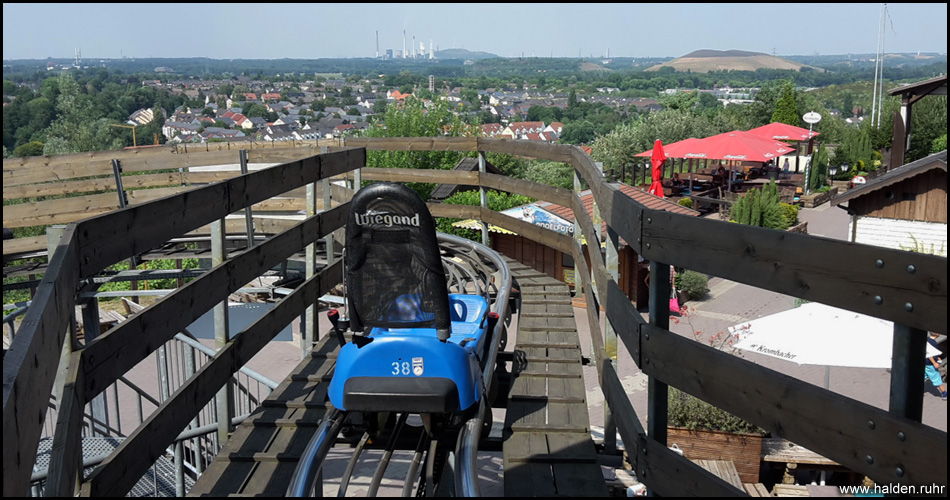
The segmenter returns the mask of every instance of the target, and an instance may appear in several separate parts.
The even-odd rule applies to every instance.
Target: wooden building
[[[902,166],[832,199],[831,203],[846,210],[851,217],[849,227],[850,241],[896,249],[913,250],[946,255],[947,235],[947,154],[946,150]]]
[[[499,252],[573,286],[574,282],[574,261],[570,255],[508,231],[493,231],[491,242],[492,248]],[[649,262],[641,259],[637,253],[621,238],[618,252],[619,268],[619,278],[618,283],[630,300],[642,311],[648,307],[648,289],[645,278],[649,270]],[[651,209],[663,210],[681,214],[698,216],[699,212],[682,206],[667,199],[660,198],[641,190],[625,184],[614,184],[624,194]],[[574,218],[572,209],[548,202],[538,202],[534,205],[573,223]],[[581,197],[588,214],[592,214],[593,196],[589,190],[582,193]],[[601,242],[606,238],[605,223],[601,231]]]

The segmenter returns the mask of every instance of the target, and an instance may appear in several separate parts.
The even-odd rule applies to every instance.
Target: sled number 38
[[[392,375],[400,375],[407,376],[411,374],[418,376],[421,376],[424,372],[424,365],[422,356],[413,358],[411,363],[408,361],[396,361],[392,362]]]

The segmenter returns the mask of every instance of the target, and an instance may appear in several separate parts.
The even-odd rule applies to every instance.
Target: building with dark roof
[[[846,210],[851,217],[849,227],[850,241],[896,249],[912,250],[946,255],[947,235],[947,150],[940,152],[901,166],[833,198],[830,204]]]

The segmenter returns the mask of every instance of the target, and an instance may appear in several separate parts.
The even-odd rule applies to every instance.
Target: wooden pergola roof
[[[902,95],[902,106],[900,115],[894,117],[894,125],[890,168],[900,167],[904,162],[905,153],[910,145],[909,141],[913,104],[926,96],[933,95],[947,95],[947,74],[918,82],[899,86],[888,91],[890,95]]]

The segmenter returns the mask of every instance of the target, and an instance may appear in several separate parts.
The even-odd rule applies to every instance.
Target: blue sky
[[[809,4],[787,3],[761,4],[596,4],[520,3],[498,4],[284,4],[265,3],[237,4],[59,4],[3,3],[3,59],[35,59],[72,57],[78,47],[85,58],[152,57],[193,57],[257,59],[355,57],[375,57],[377,29],[381,52],[387,48],[402,49],[404,28],[408,44],[422,42],[443,49],[454,47],[491,52],[503,56],[572,57],[609,55],[620,57],[677,57],[697,49],[740,50],[790,55],[874,53],[877,46],[882,4]],[[887,52],[947,52],[947,4],[917,4],[889,3],[884,45]]]

